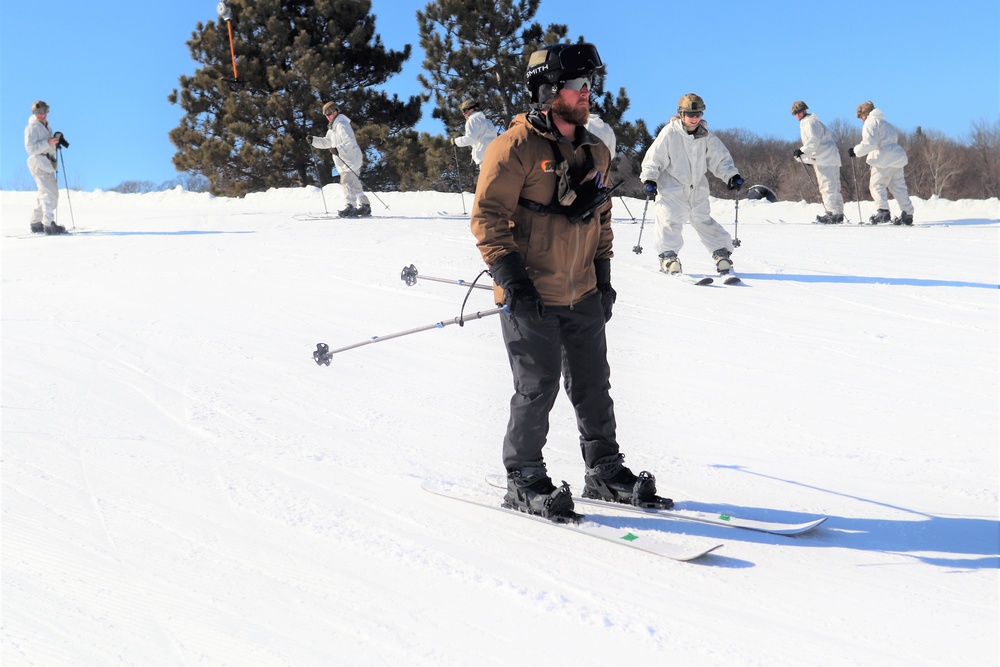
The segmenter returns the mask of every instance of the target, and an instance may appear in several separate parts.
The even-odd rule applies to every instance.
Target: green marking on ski
[[[622,536],[621,540],[622,539],[630,542],[639,539],[639,537],[631,533],[627,533],[626,535]]]
[[[725,514],[720,514],[718,518],[721,520],[725,521],[729,521],[733,518],[729,515]]]

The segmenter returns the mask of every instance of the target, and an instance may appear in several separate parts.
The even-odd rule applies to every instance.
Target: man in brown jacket
[[[605,324],[611,317],[616,294],[610,283],[610,262],[612,255],[611,188],[606,187],[611,157],[607,147],[586,129],[593,76],[603,65],[595,46],[588,44],[559,44],[536,51],[529,59],[527,74],[532,110],[515,118],[507,130],[488,146],[481,168],[470,227],[496,284],[497,302],[508,309],[500,318],[515,387],[502,453],[509,485],[503,505],[558,521],[577,520],[568,483],[557,489],[548,476],[542,454],[549,426],[548,416],[558,393],[561,374],[577,417],[582,454],[586,467],[583,496],[640,505],[667,507],[671,501],[656,496],[655,479],[646,471],[637,476],[623,464],[616,437],[616,422],[611,398]]]

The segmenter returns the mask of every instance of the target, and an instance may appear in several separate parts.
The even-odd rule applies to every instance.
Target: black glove
[[[657,185],[655,181],[647,180],[643,182],[644,190],[647,200],[655,198],[657,191]]]
[[[611,319],[613,307],[617,295],[610,281],[610,259],[599,259],[594,261],[597,280],[597,287],[601,294],[601,298],[605,321],[606,323]]]
[[[314,137],[310,135],[311,136],[307,136],[306,139],[307,144],[312,145],[314,138]]]
[[[334,147],[330,149],[333,155],[339,155],[338,149],[335,147]]]
[[[62,148],[68,148],[70,145],[68,141],[64,137],[62,132],[56,132],[52,135],[58,139],[57,145]]]
[[[730,178],[727,184],[727,188],[730,190],[738,190],[742,186],[744,181],[738,173],[731,178]]]
[[[803,151],[799,148],[797,148],[794,152],[793,156],[797,159],[802,157],[803,153]]]
[[[496,284],[504,289],[504,304],[506,309],[512,317],[522,316],[531,321],[537,321],[544,313],[544,304],[528,275],[521,255],[517,251],[503,256],[490,268],[490,272]]]
[[[850,157],[854,158],[857,156],[853,147],[851,147],[848,149],[848,153]]]

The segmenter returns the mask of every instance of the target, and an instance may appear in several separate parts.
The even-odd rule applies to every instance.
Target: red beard
[[[578,126],[586,125],[589,118],[589,98],[583,103],[572,105],[564,100],[562,96],[557,95],[552,104],[551,110],[556,116],[565,121]]]

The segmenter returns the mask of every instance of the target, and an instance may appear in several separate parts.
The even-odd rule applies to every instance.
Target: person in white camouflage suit
[[[483,113],[477,100],[470,99],[463,102],[460,108],[466,120],[465,125],[465,134],[451,139],[454,145],[460,147],[472,147],[472,160],[477,165],[481,165],[487,146],[498,136],[496,127]]]
[[[867,162],[871,168],[870,191],[878,207],[878,211],[868,220],[872,224],[886,223],[891,222],[896,225],[912,225],[914,208],[909,196],[904,173],[904,166],[909,162],[905,150],[898,143],[899,132],[895,127],[886,121],[883,112],[875,107],[871,101],[867,101],[858,106],[856,115],[864,123],[861,142],[849,150],[849,155],[853,158],[867,155]],[[890,215],[888,201],[888,194],[892,194],[901,208],[901,215],[893,220]]]
[[[28,155],[27,164],[38,190],[37,205],[32,214],[30,229],[33,233],[59,234],[66,233],[66,229],[55,222],[55,214],[58,198],[58,187],[56,174],[58,166],[57,157],[57,146],[60,142],[60,138],[52,133],[47,120],[49,108],[46,102],[39,100],[33,104],[24,135],[24,144]]]
[[[844,220],[844,203],[841,191],[840,169],[842,162],[834,137],[816,115],[808,112],[808,107],[804,101],[799,100],[792,104],[791,113],[800,123],[800,134],[802,146],[794,151],[794,158],[805,164],[813,164],[820,194],[825,208],[825,214],[817,216],[816,221],[821,224],[842,224]]]

